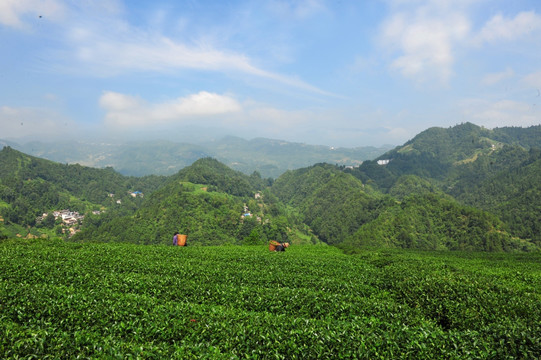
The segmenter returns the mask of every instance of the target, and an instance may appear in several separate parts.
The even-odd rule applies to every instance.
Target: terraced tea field
[[[350,358],[373,359],[537,358],[541,353],[541,254],[484,254],[381,251],[370,250],[356,255],[345,255],[335,248],[323,246],[296,246],[283,253],[271,253],[264,247],[190,247],[142,246],[122,244],[78,244],[55,241],[5,241],[0,244],[0,359],[119,358],[296,359]]]

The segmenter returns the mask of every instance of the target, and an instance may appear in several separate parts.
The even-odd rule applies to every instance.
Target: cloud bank
[[[173,124],[177,125],[181,124],[188,119],[211,117],[229,113],[241,112],[242,106],[233,97],[226,95],[221,95],[204,91],[184,97],[180,97],[170,101],[159,103],[150,103],[138,97],[114,92],[108,91],[103,93],[99,101],[101,108],[105,110],[105,121],[106,125],[114,127],[143,127],[151,125],[156,125]]]

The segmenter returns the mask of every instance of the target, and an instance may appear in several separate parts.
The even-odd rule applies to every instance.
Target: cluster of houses
[[[55,220],[60,219],[62,220],[62,224],[67,228],[63,228],[63,233],[69,232],[69,236],[73,236],[76,232],[80,231],[77,225],[84,219],[84,215],[76,211],[71,211],[68,209],[63,210],[53,211],[52,213],[55,219]],[[37,217],[36,222],[42,222],[48,215],[48,213],[43,213],[42,216]],[[95,215],[100,215],[101,211],[96,210],[91,213]]]
[[[244,210],[242,216],[241,214],[241,219],[247,218],[248,217],[252,217],[253,215],[249,210],[248,206],[245,203],[244,205]],[[256,199],[261,199],[262,195],[259,192],[254,195],[255,200]],[[261,217],[257,216],[256,219],[260,224],[262,220]]]
[[[53,216],[57,219],[61,218],[64,225],[71,226],[76,225],[80,221],[84,220],[84,215],[80,214],[76,211],[64,210],[57,211],[53,211]],[[48,213],[44,213],[36,219],[38,223],[42,221],[48,216]],[[95,211],[92,213],[98,214],[101,212]]]
[[[383,159],[381,160],[377,160],[377,164],[380,165],[387,165],[392,160],[388,159]],[[347,169],[354,169],[354,166],[352,165],[348,165],[344,167]],[[361,164],[364,162],[360,162]]]
[[[143,198],[144,196],[144,194],[140,191],[134,191],[132,192],[128,192],[129,195],[134,198],[140,197]],[[110,193],[107,195],[111,198],[115,198],[115,194],[114,193]],[[117,199],[116,202],[118,204],[122,204],[122,203],[121,199]]]

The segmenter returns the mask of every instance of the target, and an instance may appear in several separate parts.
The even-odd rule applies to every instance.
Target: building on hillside
[[[135,198],[136,197],[144,197],[144,194],[142,192],[138,191],[133,191],[135,192],[131,192],[130,195]]]
[[[377,163],[379,165],[387,165],[390,161],[390,159],[386,159],[384,160],[378,160]]]

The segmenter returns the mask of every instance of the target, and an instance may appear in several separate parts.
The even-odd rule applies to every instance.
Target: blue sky
[[[351,147],[403,143],[431,126],[449,127],[467,121],[489,128],[508,126],[528,126],[541,124],[541,3],[537,0],[299,0],[222,1],[168,0],[146,1],[95,0],[0,0],[0,138],[21,141],[36,138],[46,141],[95,137],[163,139],[196,142],[223,135],[236,135],[248,139],[263,137],[312,144]]]

